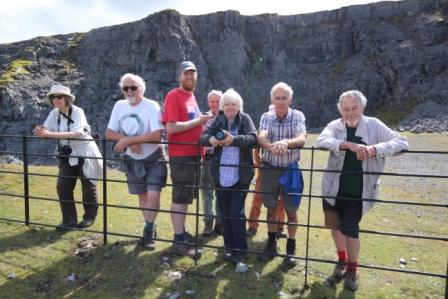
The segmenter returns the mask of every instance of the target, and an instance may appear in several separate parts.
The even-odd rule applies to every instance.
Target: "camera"
[[[217,130],[214,137],[218,140],[221,141],[225,139],[226,137],[226,132],[225,132],[222,130]]]
[[[58,158],[63,159],[68,159],[68,157],[72,152],[72,148],[68,145],[63,145],[58,148]]]

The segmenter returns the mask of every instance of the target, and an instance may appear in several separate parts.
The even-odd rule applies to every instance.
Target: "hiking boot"
[[[296,244],[295,239],[287,239],[286,250],[286,254],[287,254],[283,261],[284,264],[288,266],[292,267],[296,266],[297,262],[297,259],[295,258]]]
[[[199,259],[201,256],[201,252],[198,248],[197,252],[194,247],[184,243],[174,243],[171,252],[176,255],[181,256],[186,256],[195,259]]]
[[[339,260],[335,266],[335,267],[331,276],[327,278],[325,284],[329,286],[333,286],[338,283],[342,280],[344,276],[343,273],[345,269],[345,263],[343,260]]]
[[[213,233],[213,220],[204,220],[204,230],[202,231],[202,235],[205,237],[210,237]]]
[[[62,223],[56,226],[56,231],[63,232],[71,230],[78,227],[78,225],[75,221],[75,223],[70,223],[66,224]]]
[[[344,288],[349,290],[354,291],[358,289],[359,283],[359,274],[355,271],[346,271],[344,275]]]
[[[140,245],[141,245],[146,249],[150,250],[154,250],[156,246],[155,240],[153,239],[157,238],[157,231],[154,225],[153,229],[148,229],[145,227],[143,232],[143,236],[140,241]]]
[[[253,228],[249,228],[246,232],[246,236],[251,238],[255,236],[257,233],[257,229]]]
[[[268,243],[266,247],[262,253],[258,255],[258,260],[261,261],[267,261],[271,260],[278,254],[277,247],[277,242],[275,241],[269,241],[268,239]]]
[[[218,235],[222,235],[222,228],[221,223],[216,222],[214,226],[214,230],[213,228],[214,233]]]
[[[284,229],[279,229],[276,233],[276,238],[278,239],[283,238],[287,238],[287,234],[282,230]]]
[[[81,228],[86,228],[94,224],[95,219],[89,218],[85,218],[87,219],[83,219],[80,223],[79,221],[78,227]]]

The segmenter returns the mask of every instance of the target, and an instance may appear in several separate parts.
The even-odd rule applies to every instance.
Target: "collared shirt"
[[[287,114],[283,119],[279,119],[274,111],[265,112],[260,119],[260,131],[265,129],[268,133],[267,137],[271,143],[286,139],[291,139],[297,137],[299,134],[306,133],[305,121],[305,117],[302,112],[298,111],[299,110],[289,108]],[[298,162],[300,158],[300,149],[289,149],[289,153],[282,155],[276,155],[269,151],[264,151],[262,161],[278,167],[286,167],[292,163]]]
[[[213,118],[211,118],[203,125],[204,131],[205,131],[207,127],[208,127],[212,124],[218,113],[215,116],[211,110],[209,110],[206,115],[213,116]],[[208,155],[213,155],[213,147],[205,147],[205,154]]]
[[[239,180],[239,168],[238,166],[240,161],[239,156],[239,147],[233,146],[224,146],[222,152],[220,163],[221,165],[225,164],[226,165],[236,165],[234,166],[220,166],[220,185],[223,187],[229,187],[235,185]],[[231,131],[230,127],[228,131],[232,133],[233,136],[236,136],[238,134],[236,125]]]

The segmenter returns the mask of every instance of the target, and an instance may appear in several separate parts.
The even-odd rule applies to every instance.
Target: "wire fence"
[[[311,262],[330,264],[337,264],[334,260],[318,258],[311,255],[310,230],[328,230],[332,228],[312,223],[311,207],[313,202],[317,201],[321,202],[324,197],[320,195],[320,188],[315,188],[315,182],[320,180],[315,177],[325,172],[336,172],[316,167],[316,154],[326,150],[313,147],[302,147],[301,152],[309,152],[309,167],[301,168],[302,172],[307,173],[308,189],[301,194],[286,194],[290,195],[298,195],[308,200],[305,223],[293,223],[255,219],[243,219],[267,224],[272,223],[297,226],[306,230],[305,241],[305,252],[303,256],[297,255],[293,257],[304,262],[304,287],[308,286],[309,267]],[[60,202],[60,199],[31,195],[29,179],[33,176],[42,177],[60,177],[57,175],[29,172],[30,157],[36,157],[55,158],[56,154],[47,154],[29,151],[29,142],[37,137],[22,135],[0,135],[0,138],[6,138],[10,140],[21,140],[22,146],[22,151],[0,151],[0,155],[6,155],[21,156],[23,163],[23,171],[0,170],[0,173],[18,175],[23,176],[23,194],[0,191],[0,196],[23,198],[24,208],[24,214],[22,220],[0,217],[2,221],[23,223],[27,225],[36,225],[48,227],[55,227],[55,225],[33,221],[30,216],[30,201],[41,201]],[[136,235],[110,231],[108,224],[108,210],[112,208],[134,210],[151,210],[132,206],[112,204],[108,203],[108,183],[119,183],[126,184],[128,181],[109,178],[108,167],[103,167],[102,186],[102,202],[97,203],[102,210],[103,220],[102,230],[83,229],[88,232],[102,233],[104,245],[108,243],[108,236],[115,236],[135,238],[142,237]],[[200,217],[207,216],[200,212],[200,190],[207,188],[201,185],[199,173],[202,166],[209,164],[212,168],[218,166],[201,160],[199,155],[195,163],[189,163],[196,169],[195,185],[186,185],[182,187],[194,188],[198,195],[194,204],[194,212],[173,212],[167,209],[154,209],[160,213],[176,213],[194,217],[195,221],[195,235],[193,245],[197,251],[199,247],[224,250],[223,247],[206,244],[199,245],[199,227]],[[448,236],[443,234],[443,226],[447,225],[446,220],[439,229],[440,233],[434,234],[392,232],[368,229],[359,229],[360,234],[381,236],[383,238],[392,237],[416,239],[441,242],[448,242]],[[441,209],[442,215],[446,214],[448,206],[446,197],[438,202],[425,202],[402,200],[401,198],[390,200],[367,198],[362,198],[362,202],[373,202],[392,205],[426,207]],[[448,297],[448,262],[447,271],[443,273],[438,273],[367,264],[358,264],[362,268],[426,276],[445,280],[445,297]],[[363,175],[378,175],[392,177],[436,179],[441,179],[440,186],[448,186],[448,174],[430,173],[364,172]],[[108,141],[104,139],[97,139],[96,142],[101,145],[103,165],[122,162],[123,158],[117,158],[109,157],[107,149]],[[405,151],[404,155],[441,155],[448,158],[448,151]],[[159,237],[154,240],[162,242],[173,243],[173,240]],[[254,193],[264,193],[273,194],[267,192],[250,190],[241,190],[247,194]],[[446,257],[446,253],[439,255],[439,262],[443,264]],[[258,254],[263,253],[255,250],[246,250],[250,254]],[[81,156],[75,156],[79,158],[90,159],[96,158]],[[246,166],[256,168],[266,168],[266,166]],[[165,187],[173,187],[168,182]],[[224,217],[231,220],[238,218]],[[284,253],[276,256],[285,257]],[[179,143],[177,144],[192,145],[187,143]],[[443,196],[447,196],[447,189]],[[195,258],[196,265],[199,258]],[[166,164],[170,161],[161,161]],[[164,146],[168,143],[161,142]],[[417,226],[415,231],[420,231]],[[199,148],[199,144],[193,144]],[[212,218],[218,218],[214,214]]]

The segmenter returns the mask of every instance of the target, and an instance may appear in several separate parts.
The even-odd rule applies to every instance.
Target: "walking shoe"
[[[251,228],[249,228],[246,232],[246,236],[252,238],[250,237],[254,237],[257,233],[257,229]]]
[[[95,219],[89,218],[85,218],[87,219],[83,219],[80,223],[79,221],[78,227],[81,228],[86,228],[94,224]]]
[[[333,286],[338,283],[342,280],[344,276],[343,273],[345,269],[345,263],[343,260],[339,260],[335,266],[335,267],[331,276],[326,279],[325,284],[329,286]]]
[[[204,230],[202,231],[202,235],[205,237],[210,237],[213,233],[213,219],[211,220],[204,220],[204,225],[205,223]]]
[[[76,223],[72,223],[66,224],[62,223],[56,226],[56,231],[63,232],[71,230],[78,227],[77,223],[75,222]]]
[[[218,235],[222,235],[222,228],[221,223],[216,222],[214,226],[214,230],[213,228],[214,233]]]
[[[278,254],[277,247],[277,243],[276,241],[270,242],[268,239],[268,243],[266,247],[262,253],[258,255],[258,260],[261,261],[267,261],[271,260]]]
[[[285,265],[292,267],[296,266],[297,262],[297,259],[293,256],[295,256],[296,248],[296,244],[295,239],[287,239],[286,250],[286,254],[287,254],[284,259],[283,262]]]
[[[226,249],[226,250],[223,255],[223,259],[230,262],[234,260],[233,259],[234,251],[230,249]]]
[[[194,247],[184,243],[177,243],[173,244],[171,252],[176,255],[181,256],[186,256],[195,259],[199,259],[201,256],[201,252],[198,248],[197,252]]]
[[[358,289],[359,283],[359,274],[355,271],[346,271],[344,274],[344,288],[349,290],[354,291]]]
[[[143,236],[140,241],[140,245],[141,245],[146,249],[150,250],[154,250],[156,248],[156,244],[154,239],[157,238],[157,231],[154,225],[153,229],[148,229],[145,227],[143,232]]]
[[[282,230],[284,229],[279,229],[276,234],[276,238],[278,239],[283,238],[287,238],[287,234]]]

